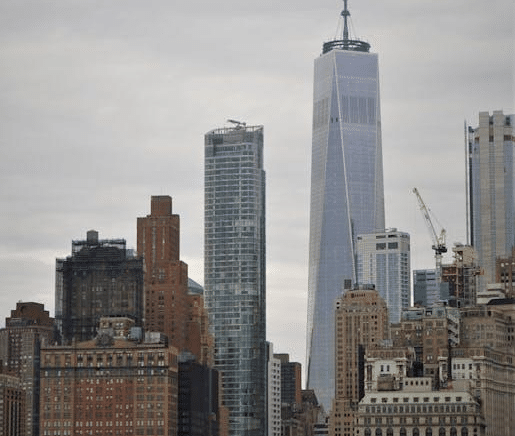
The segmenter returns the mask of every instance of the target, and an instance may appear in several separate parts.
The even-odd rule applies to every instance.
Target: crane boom
[[[429,231],[433,242],[432,248],[435,252],[435,258],[437,281],[439,283],[441,282],[442,270],[442,253],[447,253],[446,238],[446,230],[442,227],[439,236],[433,224],[430,216],[429,211],[422,198],[416,186],[412,191],[416,196],[418,200],[420,208]]]

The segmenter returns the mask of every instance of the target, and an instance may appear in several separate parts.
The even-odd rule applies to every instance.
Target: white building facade
[[[357,236],[357,256],[358,282],[365,284],[374,284],[376,289],[387,304],[390,323],[399,323],[402,309],[410,307],[411,300],[410,295],[410,237],[408,233],[400,232],[395,228],[381,232],[361,235]]]

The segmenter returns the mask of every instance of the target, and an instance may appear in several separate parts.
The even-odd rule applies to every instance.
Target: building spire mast
[[[342,16],[344,21],[343,32],[343,37],[341,40],[337,40],[329,41],[323,44],[323,53],[326,53],[334,49],[356,51],[365,52],[369,52],[370,48],[370,44],[366,42],[349,38],[349,26],[348,19],[351,15],[349,11],[347,6],[348,0],[343,0],[344,4],[344,8],[340,15]]]
[[[348,23],[348,17],[350,16],[350,12],[348,10],[347,5],[347,1],[349,0],[343,0],[344,2],[344,9],[341,13],[341,17],[342,16],[344,20],[343,37],[343,41],[347,41],[349,40]]]

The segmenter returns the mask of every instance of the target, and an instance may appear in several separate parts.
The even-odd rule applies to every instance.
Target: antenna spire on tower
[[[351,39],[349,36],[349,26],[348,19],[351,15],[349,11],[347,6],[348,0],[344,0],[344,8],[340,15],[342,16],[344,21],[343,32],[343,37],[341,40],[337,40],[329,41],[323,44],[323,53],[327,53],[334,49],[356,51],[365,52],[369,52],[370,48],[370,44],[366,42],[355,39]]]
[[[347,0],[343,0],[344,2],[344,9],[341,13],[341,15],[344,19],[343,37],[343,41],[348,41],[349,39],[348,26],[348,17],[350,16],[350,12],[348,11],[347,4]]]

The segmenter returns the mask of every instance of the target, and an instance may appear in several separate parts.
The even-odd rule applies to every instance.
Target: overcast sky
[[[323,42],[337,37],[341,0],[295,0],[242,2],[234,0],[173,2],[162,0],[3,0],[0,4],[0,327],[18,301],[41,301],[53,316],[55,258],[70,255],[72,239],[84,239],[89,228],[98,230],[101,238],[126,238],[130,248],[136,245],[136,217],[148,215],[151,195],[172,195],[174,212],[181,216],[181,258],[189,265],[189,277],[203,284],[203,134],[214,128],[225,126],[228,118],[264,125],[267,181],[267,334],[276,352],[285,352],[304,364],[307,291],[313,61],[320,55]],[[501,110],[514,113],[514,8],[512,0],[390,0],[349,0],[353,36],[367,40],[379,54],[386,213],[386,224],[412,234],[412,269],[435,267],[430,238],[411,188],[416,186],[447,232],[449,245],[456,241],[465,242],[464,121],[476,126],[479,111]]]

